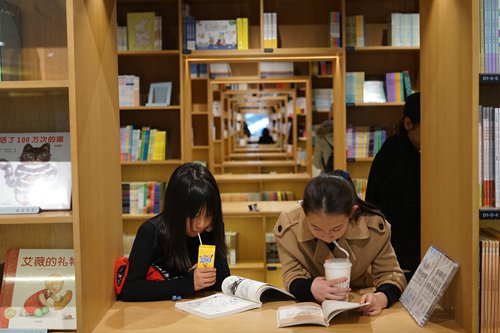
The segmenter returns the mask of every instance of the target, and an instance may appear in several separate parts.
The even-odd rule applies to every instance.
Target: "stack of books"
[[[147,127],[142,127],[142,129],[134,129],[134,125],[127,125],[127,126],[120,128],[120,141],[121,161],[158,161],[165,160],[166,154],[166,131],[154,129]]]
[[[162,209],[165,187],[165,183],[161,182],[122,182],[122,214],[158,214]]]

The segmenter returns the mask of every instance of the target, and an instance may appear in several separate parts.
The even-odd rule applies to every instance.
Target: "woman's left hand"
[[[381,292],[377,292],[375,293],[370,293],[362,295],[361,300],[360,298],[360,303],[364,303],[366,302],[370,303],[362,308],[363,313],[364,315],[375,316],[379,315],[383,309],[387,306],[388,300],[385,294]]]

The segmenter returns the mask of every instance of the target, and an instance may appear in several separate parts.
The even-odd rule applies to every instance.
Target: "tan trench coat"
[[[397,260],[396,256],[390,241],[391,235],[390,224],[380,216],[374,215],[362,215],[357,221],[351,220],[344,236],[337,240],[338,244],[348,252],[352,266],[350,287],[355,288],[377,287],[386,283],[395,284],[402,292],[406,286],[406,280]],[[327,256],[345,258],[345,254],[336,247],[332,253],[325,242],[317,239],[312,234],[305,220],[305,215],[302,207],[298,207],[282,212],[273,230],[276,239],[282,270],[282,275],[285,287],[289,289],[291,282],[298,278],[308,278],[320,276],[326,276],[323,265]]]

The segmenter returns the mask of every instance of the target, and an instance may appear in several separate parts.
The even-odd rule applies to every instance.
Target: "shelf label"
[[[481,209],[479,212],[479,219],[500,219],[500,210],[496,209],[490,209],[492,210],[486,209]]]
[[[355,106],[355,103],[346,103],[346,106],[349,107]]]
[[[500,74],[480,74],[480,83],[490,84],[495,83],[500,83]]]
[[[346,48],[346,52],[354,52],[355,51],[355,47],[351,46],[347,46]]]
[[[273,53],[273,48],[264,48],[264,53]]]
[[[188,49],[183,49],[182,52],[182,54],[184,54],[188,55],[192,53],[192,51]]]

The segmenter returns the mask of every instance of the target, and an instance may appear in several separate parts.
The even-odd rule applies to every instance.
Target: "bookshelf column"
[[[78,262],[75,268],[76,277],[77,323],[79,332],[91,332],[103,316],[115,301],[112,276],[115,259],[122,254],[121,194],[120,183],[119,128],[117,79],[116,36],[115,24],[116,20],[115,1],[86,1],[67,1],[68,11],[68,42],[70,127],[72,146],[71,153],[73,181],[73,233],[75,254]]]
[[[478,210],[478,151],[477,147],[478,99],[479,34],[478,11],[479,6],[477,1],[462,0],[456,1],[428,1],[420,1],[421,11],[421,80],[422,108],[421,123],[422,234],[422,252],[433,243],[462,265],[443,300],[454,307],[454,317],[467,332],[478,332]]]

